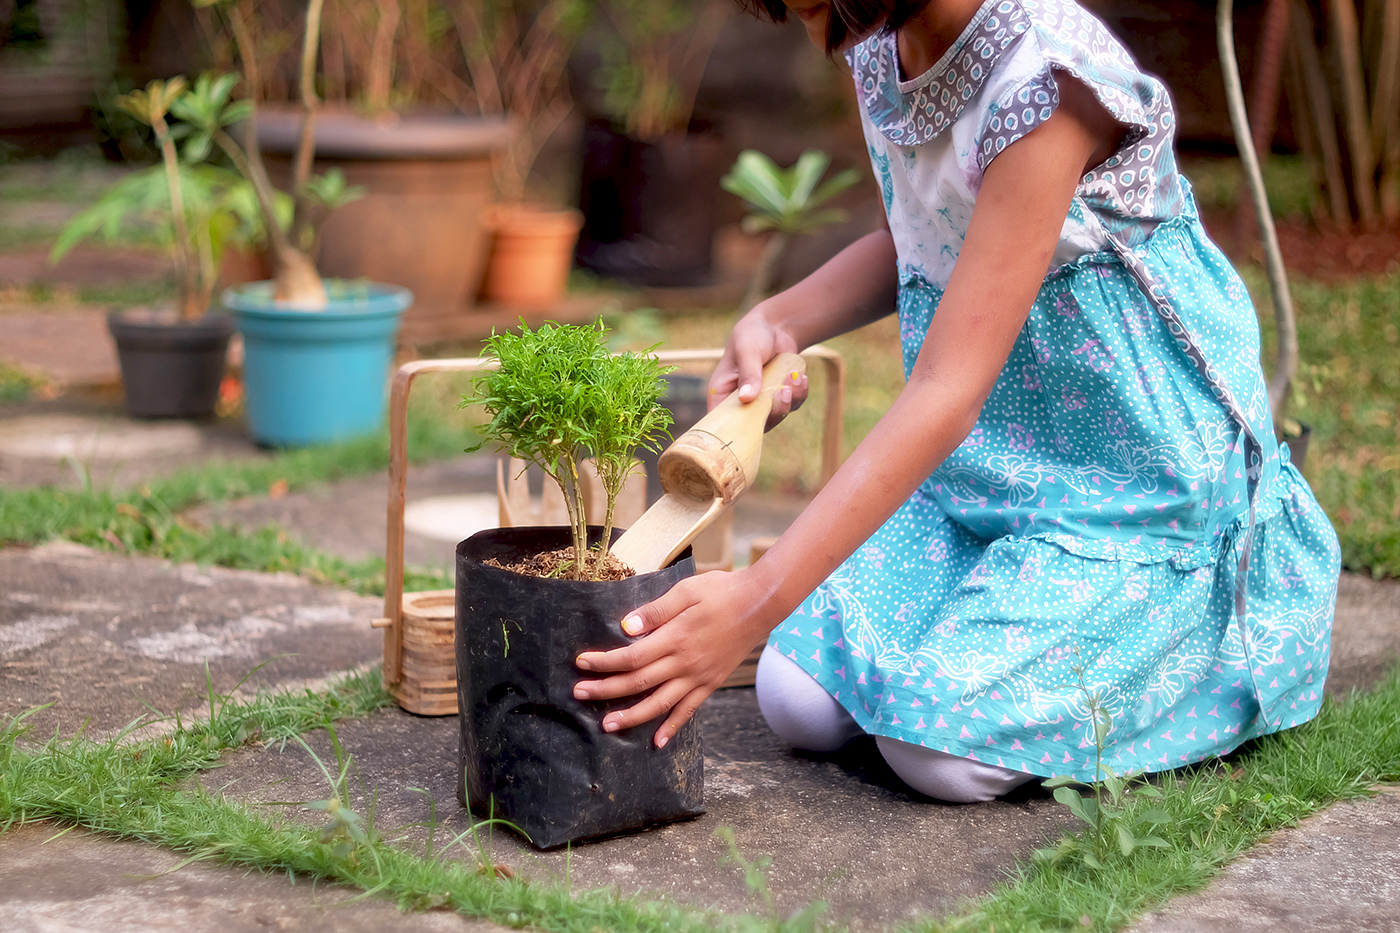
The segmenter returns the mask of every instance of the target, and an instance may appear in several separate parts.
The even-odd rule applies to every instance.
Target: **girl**
[[[609,732],[667,715],[653,739],[661,747],[766,632],[771,633],[758,672],[759,705],[772,728],[794,747],[826,752],[868,732],[895,772],[920,793],[950,801],[989,800],[1032,778],[1060,774],[1096,781],[1096,743],[1114,772],[1161,771],[1227,752],[1246,740],[1309,720],[1320,706],[1339,563],[1337,538],[1307,485],[1273,437],[1253,311],[1243,285],[1204,233],[1172,149],[1174,115],[1163,85],[1143,73],[1101,23],[1069,0],[756,0],[772,20],[796,13],[820,48],[844,52],[853,73],[868,150],[884,201],[889,229],[861,238],[800,284],[758,305],[736,325],[710,388],[752,399],[763,362],[863,325],[897,307],[907,384],[890,410],[776,545],[751,568],[690,578],[621,622],[639,640],[620,650],[580,654],[582,700],[653,693],[602,721]],[[779,391],[778,415],[805,394],[805,383]]]

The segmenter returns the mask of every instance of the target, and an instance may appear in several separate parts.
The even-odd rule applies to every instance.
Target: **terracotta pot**
[[[493,199],[492,157],[506,146],[512,133],[507,120],[454,114],[402,114],[375,121],[348,112],[326,111],[317,116],[315,172],[339,167],[349,184],[365,186],[366,196],[331,213],[322,227],[318,268],[326,278],[366,279],[404,286],[414,293],[414,303],[403,320],[403,338],[412,341],[449,339],[469,330],[470,313],[480,286],[485,250],[483,215]],[[258,132],[274,182],[285,185],[291,174],[291,158],[300,134],[301,112],[262,107],[258,113]]]
[[[484,301],[518,307],[545,307],[557,302],[564,294],[573,260],[574,249],[583,220],[581,213],[575,210],[553,210],[527,205],[497,205],[486,215],[485,224],[490,233],[490,247],[480,297]]]

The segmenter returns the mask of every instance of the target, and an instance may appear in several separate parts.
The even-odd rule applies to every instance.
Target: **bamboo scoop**
[[[737,392],[732,393],[666,449],[658,460],[658,476],[664,493],[612,547],[610,552],[639,574],[657,570],[669,563],[748,488],[757,474],[764,426],[772,407],[774,393],[793,375],[806,372],[802,357],[784,352],[765,365],[759,395],[750,403],[740,403]]]

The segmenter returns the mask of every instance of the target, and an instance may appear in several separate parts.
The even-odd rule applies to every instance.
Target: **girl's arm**
[[[759,393],[762,366],[780,352],[796,352],[884,317],[894,311],[897,292],[897,260],[893,239],[886,228],[856,240],[798,284],[758,304],[737,323],[709,383],[710,407],[736,390],[741,401],[752,401]],[[783,386],[775,396],[767,425],[770,429],[806,398],[808,385],[804,374],[793,386]]]
[[[894,404],[802,514],[760,561],[745,570],[690,577],[622,621],[628,634],[650,633],[630,646],[607,652],[586,652],[576,659],[580,669],[613,675],[576,685],[579,699],[604,699],[655,691],[628,709],[608,713],[602,722],[606,732],[631,727],[670,712],[654,738],[662,746],[761,639],[869,537],[967,436],[1001,371],[1044,278],[1078,182],[1087,168],[1107,155],[1120,129],[1084,88],[1067,77],[1061,81],[1061,105],[1052,118],[999,155],[987,169],[962,250],[908,382]]]

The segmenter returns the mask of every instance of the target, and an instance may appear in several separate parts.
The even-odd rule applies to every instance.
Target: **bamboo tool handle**
[[[756,477],[765,423],[771,411],[775,392],[793,375],[805,373],[805,363],[799,355],[784,352],[766,364],[758,396],[748,404],[740,401],[735,391],[669,446],[658,460],[658,475],[665,494],[612,546],[612,553],[639,574],[660,569],[673,559],[748,488]]]

